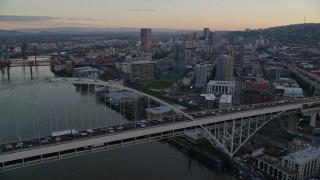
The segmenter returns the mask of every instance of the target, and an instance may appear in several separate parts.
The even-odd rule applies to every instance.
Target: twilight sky
[[[320,0],[0,0],[0,29],[30,28],[55,27],[129,27],[138,28],[142,27],[159,28],[186,29],[201,29],[204,27],[208,27],[213,30],[243,30],[246,28],[260,28],[291,24],[303,23],[304,15],[307,22],[311,22],[320,23]]]

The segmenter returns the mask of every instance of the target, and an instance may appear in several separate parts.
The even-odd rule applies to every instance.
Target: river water
[[[0,137],[1,143],[26,139],[48,135],[53,131],[61,130],[70,128],[81,129],[122,123],[126,121],[120,114],[106,107],[96,99],[94,94],[81,90],[70,84],[54,84],[44,81],[44,78],[55,76],[50,72],[49,67],[40,67],[32,69],[33,77],[33,81],[31,81],[30,68],[15,67],[10,69],[10,79],[8,79],[8,71],[3,69],[0,73]],[[22,179],[31,180],[63,180],[96,179],[127,180],[142,179],[155,180],[172,179],[176,180],[181,179],[185,180],[202,179],[234,179],[228,175],[221,173],[212,172],[200,164],[192,160],[189,164],[189,158],[185,155],[169,145],[158,142],[151,142],[143,144],[132,146],[64,160],[23,168],[2,173],[0,175],[0,180],[18,180]]]

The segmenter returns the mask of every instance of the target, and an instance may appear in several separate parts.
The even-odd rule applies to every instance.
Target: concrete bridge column
[[[7,67],[7,74],[8,82],[10,82],[10,67]]]
[[[316,118],[316,114],[317,115],[319,110],[317,109],[315,110],[311,110],[310,113],[311,117],[310,121],[310,125],[311,127],[315,127]]]
[[[297,114],[292,114],[294,115],[291,115],[287,118],[288,130],[287,129],[288,133],[293,134],[297,134],[297,128],[298,118]]]
[[[320,96],[320,90],[316,88],[315,88],[313,96]]]

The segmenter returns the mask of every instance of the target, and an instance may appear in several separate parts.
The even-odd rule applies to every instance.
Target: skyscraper
[[[216,74],[216,80],[221,81],[233,81],[233,76],[234,62],[233,58],[227,55],[223,55],[219,57],[217,61]]]
[[[141,31],[141,49],[142,51],[147,53],[151,53],[151,48],[152,38],[151,29],[142,28]]]
[[[179,44],[175,44],[174,46],[173,44],[173,73],[181,75],[185,73],[186,69],[186,56],[185,47],[183,45]]]
[[[205,28],[203,29],[204,33],[204,39],[207,40],[208,40],[208,38],[210,30],[209,28]]]
[[[209,45],[212,45],[210,46],[214,45],[215,42],[216,44],[217,40],[216,33],[214,32],[210,32],[209,34],[208,41]]]
[[[194,32],[192,34],[192,40],[197,40],[198,39],[197,34],[198,33]],[[319,41],[319,45],[320,47],[320,43]]]
[[[208,68],[206,64],[197,64],[195,67],[195,86],[198,87],[202,87],[206,84],[207,80],[207,68]]]

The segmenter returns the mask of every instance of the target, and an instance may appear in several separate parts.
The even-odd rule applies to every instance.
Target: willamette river
[[[3,143],[48,135],[53,131],[67,129],[67,128],[82,129],[120,123],[127,121],[122,116],[106,107],[101,103],[97,101],[94,94],[81,91],[74,86],[69,84],[54,84],[43,81],[45,77],[53,77],[54,75],[50,72],[49,67],[43,67],[33,68],[33,81],[31,82],[30,68],[17,67],[10,69],[10,82],[7,71],[3,69],[0,73],[0,133],[1,143]],[[170,179],[174,180],[229,179],[234,179],[227,174],[212,172],[203,166],[192,160],[189,165],[189,157],[185,155],[169,145],[158,142],[152,142],[78,157],[19,169],[0,173],[0,180],[69,180],[94,179],[129,180],[139,179],[156,180],[163,180]]]

